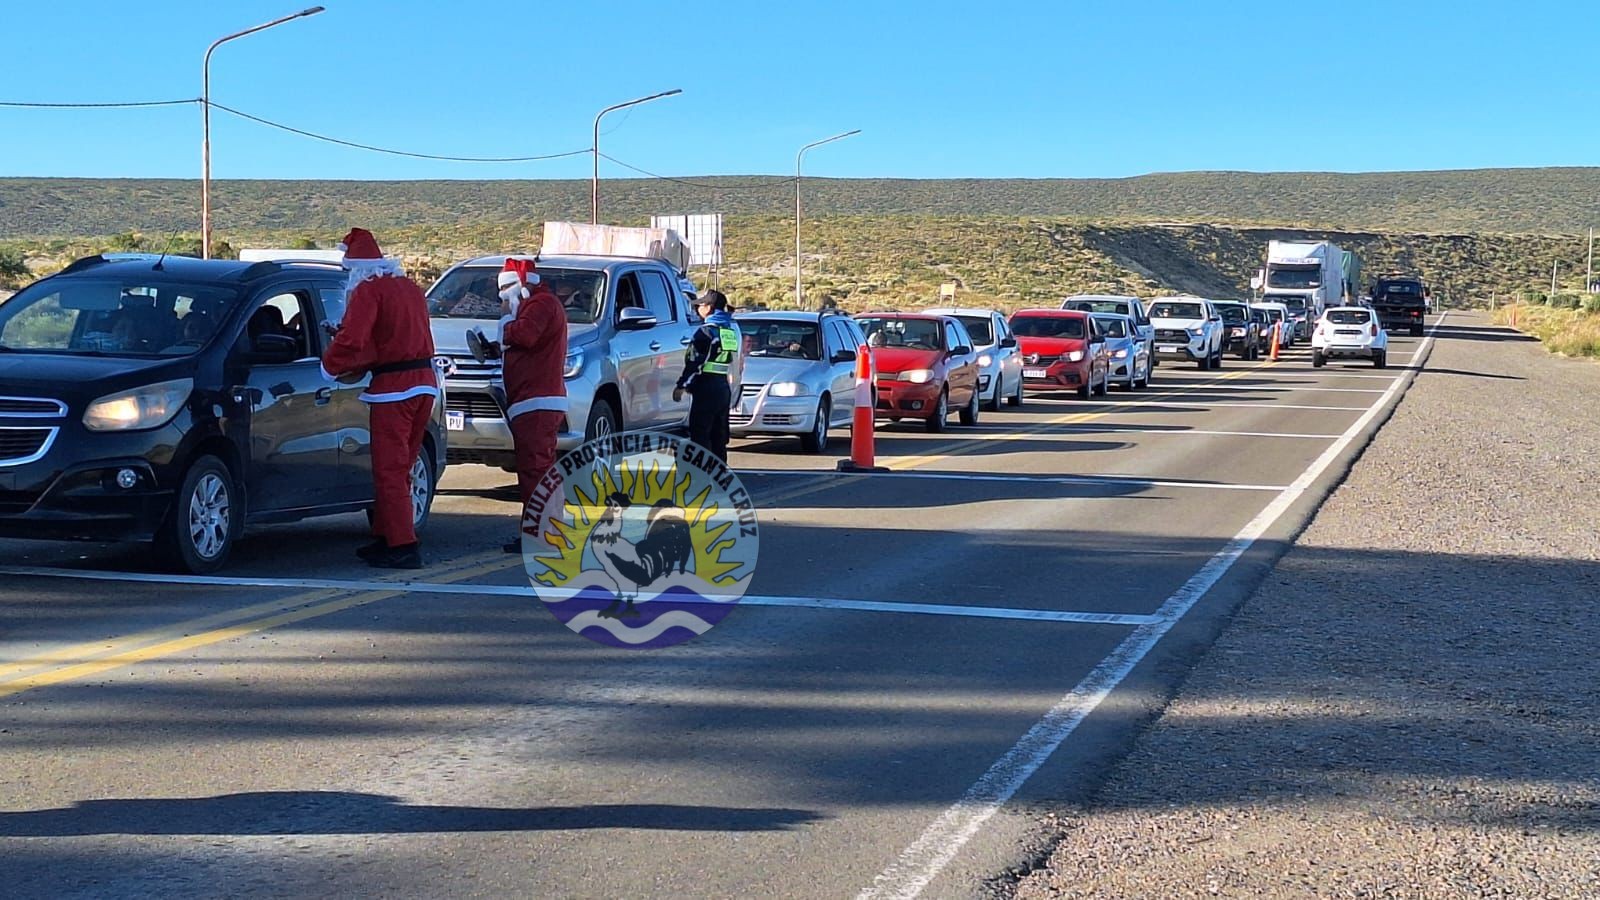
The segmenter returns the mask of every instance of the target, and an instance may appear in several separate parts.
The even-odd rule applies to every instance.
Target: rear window
[[[1013,317],[1010,321],[1013,332],[1020,337],[1035,337],[1081,339],[1085,336],[1085,319],[1065,316],[1019,316]]]
[[[856,320],[865,332],[869,346],[925,350],[943,350],[943,319],[931,319],[874,317],[861,317]]]
[[[1365,310],[1343,309],[1337,309],[1328,311],[1327,316],[1328,321],[1336,325],[1365,325],[1371,320],[1369,315]]]

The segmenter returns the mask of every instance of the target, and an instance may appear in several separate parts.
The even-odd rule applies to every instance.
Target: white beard
[[[518,285],[513,285],[499,291],[499,295],[501,299],[509,304],[511,314],[515,316],[518,310],[526,289]]]
[[[343,264],[348,273],[346,289],[347,295],[351,292],[362,282],[370,278],[388,275],[403,276],[403,271],[398,261],[386,258],[374,260],[345,260]]]

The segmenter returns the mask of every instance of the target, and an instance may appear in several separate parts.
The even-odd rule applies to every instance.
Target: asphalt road
[[[426,539],[428,571],[378,577],[352,559],[365,522],[352,516],[257,531],[240,543],[224,584],[164,580],[140,549],[0,541],[0,881],[13,896],[912,896],[969,896],[1038,845],[1032,805],[1089,791],[1276,557],[1400,396],[1423,341],[1394,337],[1387,371],[1351,362],[1315,371],[1303,349],[1276,363],[1229,361],[1221,373],[1162,365],[1150,390],[1091,403],[1043,397],[937,436],[903,425],[879,430],[878,452],[896,475],[840,476],[830,470],[847,449],[844,431],[824,457],[800,455],[795,441],[741,441],[732,458],[761,510],[761,564],[749,599],[707,635],[666,651],[612,651],[576,636],[521,591],[521,563],[497,549],[514,528],[515,496],[504,472],[463,466],[448,473]]]

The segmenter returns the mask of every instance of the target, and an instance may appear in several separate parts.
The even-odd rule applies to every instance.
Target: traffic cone
[[[836,470],[846,472],[888,472],[887,467],[875,466],[873,380],[875,375],[870,348],[862,344],[857,351],[856,379],[851,440],[851,458],[837,462]]]
[[[1280,334],[1282,327],[1282,323],[1274,323],[1271,340],[1270,351],[1270,359],[1273,361],[1278,361],[1280,357]]]

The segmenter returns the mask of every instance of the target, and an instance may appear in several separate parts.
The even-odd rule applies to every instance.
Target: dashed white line
[[[1094,485],[1183,488],[1232,491],[1257,491],[1278,492],[1285,488],[1280,485],[1262,485],[1196,481],[1162,480],[1107,474],[1060,476],[999,475],[984,473],[944,472],[931,472],[916,470],[900,470],[882,474],[828,473],[837,477],[866,478],[890,481],[919,480],[943,480],[997,482],[1035,484]],[[815,477],[819,470],[765,469],[740,470],[741,476],[747,475]]]

